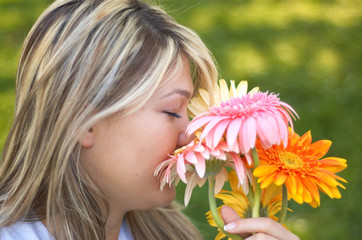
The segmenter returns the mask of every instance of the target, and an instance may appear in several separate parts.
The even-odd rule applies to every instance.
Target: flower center
[[[186,146],[183,146],[183,147],[176,149],[173,154],[176,156],[182,153],[186,148]]]
[[[274,94],[271,94],[259,92],[251,95],[249,94],[239,97],[232,97],[226,101],[219,104],[218,106],[212,107],[209,109],[211,113],[221,116],[229,116],[236,117],[247,116],[258,112],[273,111],[280,105],[280,102],[278,96]]]
[[[303,160],[297,155],[293,153],[289,152],[283,152],[279,154],[279,157],[282,163],[284,163],[285,166],[290,169],[295,169],[302,168],[303,166]]]

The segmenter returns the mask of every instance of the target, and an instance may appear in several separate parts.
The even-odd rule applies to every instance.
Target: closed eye
[[[174,112],[164,111],[164,113],[165,113],[172,117],[178,118],[182,118],[183,117],[178,114]]]

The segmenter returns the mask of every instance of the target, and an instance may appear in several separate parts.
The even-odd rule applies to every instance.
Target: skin
[[[159,206],[166,206],[174,200],[175,196],[174,186],[166,187],[161,193],[159,180],[153,174],[155,169],[161,161],[166,160],[174,150],[183,146],[192,140],[185,135],[186,126],[189,122],[187,114],[187,105],[192,95],[193,86],[188,63],[184,58],[182,68],[175,73],[161,86],[141,109],[125,117],[118,113],[93,125],[80,141],[82,147],[81,158],[83,163],[98,186],[104,194],[109,203],[110,209],[106,225],[106,240],[117,240],[125,212],[132,210],[147,209]],[[265,239],[298,240],[298,238],[278,223],[265,218],[241,220],[235,212],[230,207],[224,207],[221,212],[225,223],[235,223],[235,228],[228,231],[247,237],[253,232],[258,233],[247,239]]]
[[[128,211],[132,210],[147,209],[159,206],[165,206],[171,203],[175,197],[175,187],[165,187],[161,192],[159,180],[153,174],[156,167],[163,161],[167,159],[174,150],[186,144],[190,141],[184,132],[189,121],[187,114],[187,105],[192,95],[193,86],[188,62],[184,60],[182,68],[177,70],[153,95],[141,109],[125,117],[118,113],[95,124],[81,139],[82,148],[81,159],[98,186],[104,194],[110,205],[110,214],[106,225],[107,239],[117,239],[124,214]]]
[[[241,219],[237,213],[229,206],[224,206],[221,210],[221,215],[225,223],[228,232],[236,234],[240,234],[245,240],[299,240],[299,237],[289,231],[283,226],[277,222],[269,218],[262,217],[258,218],[253,218]],[[252,233],[257,233],[253,235]]]

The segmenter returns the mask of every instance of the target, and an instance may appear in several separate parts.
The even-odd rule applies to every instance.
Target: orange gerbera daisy
[[[301,137],[289,128],[288,137],[288,144],[285,148],[282,144],[274,145],[268,149],[263,149],[259,143],[257,146],[258,153],[260,160],[260,164],[253,172],[254,176],[258,178],[258,182],[263,190],[272,183],[279,185],[285,184],[288,191],[288,199],[292,198],[297,202],[301,204],[304,202],[309,203],[312,207],[316,207],[320,205],[320,200],[319,189],[331,198],[342,198],[337,186],[345,188],[339,181],[346,182],[346,180],[334,174],[339,172],[347,167],[346,160],[341,158],[333,157],[329,157],[321,159],[328,151],[331,145],[331,141],[327,140],[322,140],[312,143],[312,138],[310,130]]]

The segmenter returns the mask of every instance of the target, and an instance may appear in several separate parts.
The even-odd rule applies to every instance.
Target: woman
[[[186,110],[187,104],[195,89],[200,86],[210,89],[217,78],[217,73],[213,59],[204,44],[194,32],[178,24],[163,11],[137,0],[57,0],[40,17],[30,32],[24,44],[17,75],[15,118],[3,151],[0,173],[0,239],[7,239],[171,239],[201,239],[200,234],[172,203],[176,193],[173,187],[160,191],[158,179],[152,173],[157,165],[177,148],[186,144],[188,140],[184,132],[188,121]],[[277,223],[264,219],[256,219],[242,223],[231,209],[225,208],[222,213],[230,232],[241,233],[259,232],[273,239],[290,239],[295,236]]]

